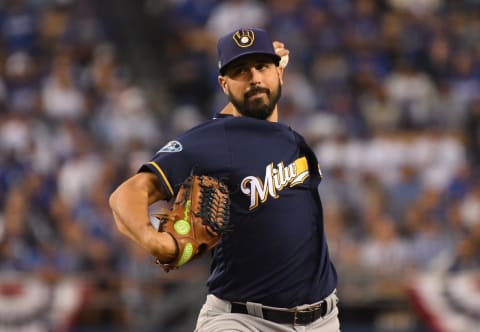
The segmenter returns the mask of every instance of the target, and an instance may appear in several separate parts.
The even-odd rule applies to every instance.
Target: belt
[[[309,324],[326,315],[327,313],[327,303],[325,300],[306,309],[299,310],[297,309],[275,309],[271,307],[262,307],[261,309],[264,319],[277,323],[282,324],[305,325]],[[231,313],[249,314],[245,303],[235,302],[231,302]]]

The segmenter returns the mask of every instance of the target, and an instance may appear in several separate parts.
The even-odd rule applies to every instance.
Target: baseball
[[[280,60],[279,65],[280,67],[285,68],[287,65],[289,60],[289,56],[288,54],[283,56],[282,56]]]

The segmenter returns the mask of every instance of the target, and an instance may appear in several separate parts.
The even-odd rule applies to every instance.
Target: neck
[[[220,113],[222,114],[226,114],[234,116],[239,116],[237,117],[243,116],[233,105],[233,104],[229,102],[222,110]],[[266,120],[272,122],[278,122],[278,116],[277,105],[272,113]]]

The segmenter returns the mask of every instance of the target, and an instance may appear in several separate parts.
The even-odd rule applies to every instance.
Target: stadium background
[[[108,194],[171,137],[207,118],[226,102],[216,85],[215,41],[218,36],[239,26],[266,27],[275,39],[283,41],[291,51],[280,118],[303,133],[316,149],[325,178],[321,186],[331,253],[338,269],[342,331],[472,331],[480,321],[479,286],[480,246],[480,1],[476,0],[257,0],[150,0],[140,1],[116,0],[4,0],[0,2],[0,331],[190,331],[203,300],[208,261],[204,259],[173,273],[165,274],[141,251],[116,233],[107,203]]]

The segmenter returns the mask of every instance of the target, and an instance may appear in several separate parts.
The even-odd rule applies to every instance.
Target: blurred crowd
[[[172,0],[164,2],[144,1],[145,15],[161,18],[163,68],[168,110],[151,103],[148,94],[128,74],[127,65],[118,62],[119,46],[113,43],[93,0],[2,0],[0,10],[0,269],[35,273],[49,280],[64,276],[83,276],[94,287],[96,296],[82,322],[127,327],[135,313],[146,316],[152,302],[184,289],[173,280],[189,280],[180,270],[175,276],[165,275],[144,252],[127,241],[116,231],[107,202],[109,193],[174,135],[210,117],[227,102],[217,86],[216,37],[238,27],[265,27],[275,39],[284,42],[291,53],[280,105],[280,120],[304,134],[317,153],[324,178],[320,186],[331,253],[339,272],[339,289],[346,303],[400,296],[402,282],[413,272],[429,270],[453,271],[480,269],[480,0],[225,0]],[[193,265],[198,279],[203,282],[207,264]]]

